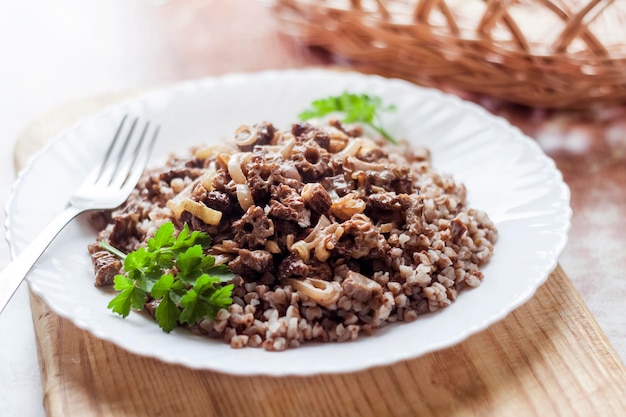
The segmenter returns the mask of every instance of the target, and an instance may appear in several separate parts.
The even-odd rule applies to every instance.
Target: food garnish
[[[171,332],[179,322],[193,326],[205,318],[213,318],[220,309],[229,307],[232,303],[233,284],[222,285],[234,277],[225,265],[216,265],[214,256],[205,254],[205,250],[211,246],[211,236],[198,230],[191,233],[187,223],[177,236],[172,221],[162,225],[146,245],[126,255],[105,241],[100,242],[101,247],[123,260],[125,274],[117,274],[114,278],[114,289],[121,292],[107,304],[109,309],[123,317],[127,317],[131,309],[143,309],[150,298],[158,303],[155,312],[156,321],[165,332]]]
[[[368,125],[390,142],[396,144],[398,142],[380,125],[380,113],[395,111],[396,107],[393,105],[383,106],[381,97],[364,94],[358,94],[345,92],[338,96],[331,96],[314,100],[311,104],[311,108],[302,112],[297,116],[303,121],[326,116],[333,113],[345,113],[345,117],[340,121],[343,123],[349,123],[360,122]]]

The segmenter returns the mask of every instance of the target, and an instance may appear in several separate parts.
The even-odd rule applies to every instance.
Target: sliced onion
[[[230,146],[222,144],[214,145],[199,149],[194,152],[194,156],[200,159],[207,159],[211,157],[220,153],[230,154],[236,151]]]
[[[306,262],[307,261],[309,260],[310,254],[310,249],[308,244],[302,240],[296,242],[292,245],[291,246],[289,250],[292,252],[297,254],[299,258]]]
[[[346,164],[354,171],[358,170],[363,171],[373,171],[380,172],[385,169],[385,165],[381,163],[367,162],[359,159],[355,157],[350,156],[346,158]]]
[[[342,294],[341,285],[337,282],[332,281],[328,282],[320,279],[312,278],[296,279],[290,277],[287,281],[293,288],[302,293],[317,303],[327,307],[337,302]]]
[[[285,160],[290,159],[295,142],[295,139],[292,137],[285,141],[280,150],[280,152]]]
[[[258,139],[258,128],[250,128],[249,126],[243,125],[236,131],[236,135],[235,139],[238,146],[245,146],[254,144]]]
[[[212,191],[215,189],[214,182],[217,172],[215,166],[215,162],[211,162],[205,174],[203,174],[201,181],[201,185],[208,191]]]
[[[173,200],[168,201],[167,205],[177,218],[185,211],[186,211],[199,218],[205,223],[209,225],[217,225],[221,220],[222,212],[212,209],[201,203],[194,201],[189,198],[185,198],[177,202]]]
[[[242,209],[245,211],[251,206],[254,205],[254,200],[250,189],[247,184],[236,184],[236,193],[238,201]]]
[[[348,145],[341,151],[336,154],[339,157],[345,157],[352,156],[356,155],[359,151],[362,145],[362,140],[363,139],[359,138],[348,143]]]
[[[241,152],[236,154],[232,155],[228,161],[228,171],[231,178],[238,184],[242,184],[246,182],[246,178],[241,167]]]

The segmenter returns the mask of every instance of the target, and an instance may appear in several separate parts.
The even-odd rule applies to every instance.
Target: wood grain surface
[[[54,314],[33,294],[31,300],[47,414],[52,417],[135,416],[432,416],[626,416],[626,370],[561,268],[557,268],[534,297],[503,320],[457,345],[411,360],[354,373],[305,377],[241,377],[165,364],[153,359],[137,356],[93,336]],[[19,171],[29,157],[51,137],[81,117],[128,95],[118,94],[68,104],[39,119],[23,132],[15,149],[15,165]]]

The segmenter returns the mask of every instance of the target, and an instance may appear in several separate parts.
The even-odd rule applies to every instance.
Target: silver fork
[[[70,198],[66,209],[44,228],[41,232],[0,274],[0,315],[19,286],[32,267],[52,241],[65,226],[80,213],[90,210],[99,209],[113,209],[122,204],[128,197],[140,178],[145,168],[157,138],[159,130],[158,125],[149,136],[150,122],[146,123],[140,133],[137,131],[138,119],[133,120],[124,140],[119,139],[124,136],[123,132],[127,117],[125,116],[120,124],[100,166],[95,167],[76,191]]]

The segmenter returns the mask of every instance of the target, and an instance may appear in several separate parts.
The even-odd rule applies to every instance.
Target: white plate
[[[129,101],[86,119],[53,140],[49,146],[35,157],[19,177],[7,207],[7,234],[13,254],[19,253],[42,226],[63,209],[70,194],[93,164],[98,162],[123,114],[136,115],[162,123],[160,140],[155,150],[154,161],[163,161],[170,151],[184,152],[190,146],[228,138],[240,124],[267,120],[282,128],[288,128],[302,109],[306,108],[313,99],[347,90],[378,95],[397,106],[397,112],[385,117],[385,124],[394,135],[430,147],[436,170],[450,173],[467,185],[469,205],[486,211],[498,227],[499,237],[492,260],[484,270],[484,283],[476,289],[464,291],[450,307],[412,322],[383,328],[373,336],[342,344],[314,344],[278,353],[251,348],[235,350],[222,342],[192,335],[181,329],[166,335],[149,317],[134,313],[124,320],[106,308],[112,292],[95,288],[92,268],[86,248],[96,236],[84,220],[72,222],[51,246],[28,276],[30,287],[57,313],[83,328],[132,352],[195,368],[215,370],[233,374],[308,375],[322,373],[354,371],[411,358],[452,345],[498,321],[530,298],[555,267],[559,255],[565,246],[570,222],[569,192],[552,160],[545,156],[536,143],[502,120],[489,114],[481,108],[435,90],[420,88],[406,82],[359,74],[316,70],[239,74],[188,82]]]

